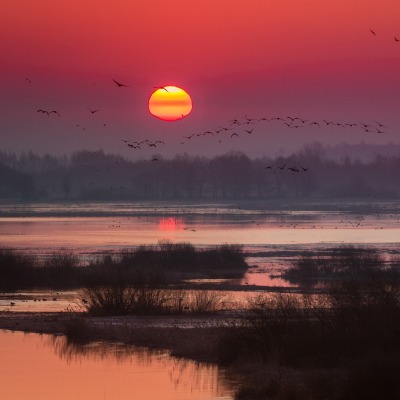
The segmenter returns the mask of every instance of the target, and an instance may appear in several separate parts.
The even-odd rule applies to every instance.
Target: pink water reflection
[[[22,399],[39,400],[70,400],[74,399],[97,400],[131,399],[152,400],[156,399],[195,400],[232,399],[232,389],[227,386],[222,373],[217,367],[173,358],[166,353],[153,353],[143,350],[130,350],[116,346],[98,345],[79,352],[67,346],[64,337],[55,338],[48,335],[42,335],[0,331],[0,391],[2,399],[13,400]]]
[[[210,220],[200,218],[190,219],[172,217],[46,217],[0,218],[0,242],[2,246],[31,249],[44,248],[60,248],[96,250],[103,249],[115,249],[144,244],[154,244],[161,240],[168,239],[179,242],[190,242],[195,245],[218,245],[224,243],[233,243],[247,245],[269,245],[302,244],[306,245],[322,243],[343,244],[367,244],[400,243],[400,224],[395,225],[386,221],[372,221],[361,226],[344,225],[335,220],[325,220],[323,224],[315,224],[315,222],[302,222],[292,226],[288,225],[282,226],[279,221],[273,222],[260,218],[255,221]]]

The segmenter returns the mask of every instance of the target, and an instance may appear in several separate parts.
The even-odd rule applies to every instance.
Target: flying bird
[[[370,29],[369,31],[375,36],[376,36],[376,32]]]
[[[169,92],[165,86],[156,86],[152,88],[164,90],[169,93]]]
[[[41,109],[38,109],[37,112],[43,113],[49,115],[49,112],[45,110]]]
[[[236,133],[232,133],[234,134],[231,134],[231,138],[234,136],[238,136],[236,137],[240,136]]]
[[[397,42],[399,42],[400,40],[395,36],[394,35],[394,40]]]
[[[123,84],[113,79],[112,79],[115,84],[119,87],[131,87],[125,84]]]
[[[92,114],[97,113],[95,112],[101,111],[99,109],[93,110],[89,108],[88,109],[91,113]]]

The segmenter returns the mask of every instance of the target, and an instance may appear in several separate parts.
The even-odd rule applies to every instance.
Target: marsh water
[[[228,382],[223,372],[215,366],[175,358],[164,352],[159,352],[113,344],[96,343],[89,346],[78,347],[70,345],[63,336],[28,334],[18,332],[0,331],[0,398],[10,400],[24,399],[37,400],[76,400],[139,399],[143,400],[166,399],[177,400],[184,399],[203,400],[232,399],[233,384]]]
[[[243,295],[248,288],[289,287],[288,282],[275,277],[304,251],[322,252],[330,248],[342,245],[374,246],[387,255],[398,255],[400,239],[400,202],[362,202],[356,203],[263,204],[256,206],[237,204],[196,204],[132,203],[0,204],[0,246],[17,249],[45,257],[56,252],[74,252],[83,260],[99,256],[104,252],[113,252],[146,244],[156,244],[160,241],[189,242],[198,247],[206,247],[229,243],[242,244],[250,268],[238,282],[244,289],[235,296]],[[117,345],[95,344],[80,348],[69,346],[64,337],[6,332],[0,333],[0,397],[8,399],[122,399],[126,398],[155,399],[232,399],[234,389],[218,367],[174,359],[166,353],[129,348]],[[12,293],[13,308],[7,293],[0,294],[0,311],[63,311],[75,307],[80,295],[79,291],[37,291]]]
[[[198,247],[207,247],[227,243],[242,244],[250,267],[246,274],[236,283],[251,286],[287,288],[293,286],[279,277],[279,273],[304,251],[317,252],[342,245],[353,245],[372,246],[387,254],[398,254],[400,239],[400,202],[363,201],[355,202],[274,203],[245,204],[231,203],[220,204],[208,203],[174,203],[154,202],[136,203],[120,202],[72,203],[2,203],[0,209],[0,246],[15,248],[45,256],[55,252],[74,252],[84,259],[90,259],[104,252],[114,252],[122,249],[133,248],[143,244],[156,244],[160,241],[189,242]],[[32,308],[55,311],[65,309],[75,293],[68,293],[62,298],[55,293],[39,294],[39,298],[50,300],[57,297],[59,302],[31,303]],[[11,303],[0,299],[0,309]],[[21,310],[24,303],[18,301],[17,308]]]
[[[370,202],[319,203],[261,204],[246,206],[235,204],[183,204],[150,202],[144,203],[117,203],[113,202],[75,203],[0,203],[0,246],[17,248],[32,252],[44,254],[62,249],[85,255],[95,254],[104,251],[115,251],[144,244],[155,244],[160,241],[189,242],[196,246],[204,247],[229,243],[240,244],[244,246],[250,264],[272,264],[287,253],[344,244],[376,245],[383,249],[396,247],[400,242],[400,202]]]

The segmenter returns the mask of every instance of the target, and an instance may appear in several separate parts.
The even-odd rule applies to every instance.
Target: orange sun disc
[[[174,121],[179,120],[187,116],[192,110],[192,102],[191,98],[187,92],[180,88],[175,86],[163,86],[154,91],[149,100],[148,107],[151,114],[160,119],[166,121]]]

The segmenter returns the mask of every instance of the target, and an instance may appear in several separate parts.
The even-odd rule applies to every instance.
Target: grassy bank
[[[72,253],[61,253],[54,254],[42,260],[37,256],[10,249],[0,248],[0,289],[7,290],[12,290],[32,288],[42,288],[63,289],[102,286],[111,282],[138,285],[156,285],[180,282],[185,279],[202,278],[230,278],[242,276],[248,267],[246,263],[242,247],[237,245],[221,245],[206,249],[198,249],[188,243],[161,242],[154,246],[141,246],[135,249],[121,251],[117,253],[103,254],[89,264],[85,263]]]

